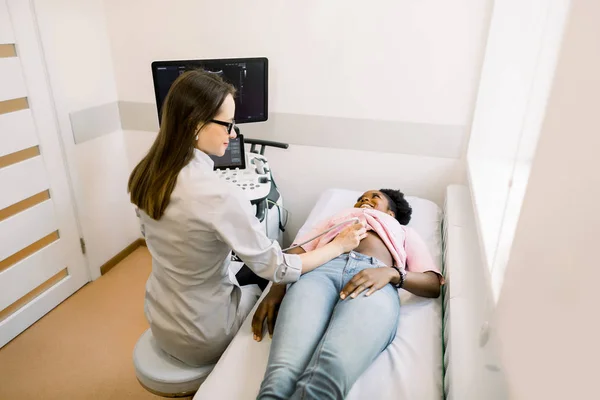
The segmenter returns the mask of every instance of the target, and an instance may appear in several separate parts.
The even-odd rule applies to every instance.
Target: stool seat
[[[133,359],[137,377],[140,383],[149,391],[157,395],[165,397],[182,397],[189,396],[195,393],[213,369],[214,365],[210,365],[199,367],[192,367],[176,359],[165,352],[159,347],[151,332],[151,329],[147,329],[142,335],[136,344],[133,355]]]

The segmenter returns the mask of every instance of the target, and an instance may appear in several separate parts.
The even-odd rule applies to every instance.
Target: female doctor
[[[234,137],[235,89],[216,75],[202,71],[188,71],[181,75],[173,84],[164,102],[159,133],[149,152],[133,170],[128,183],[131,202],[138,207],[147,245],[152,257],[152,272],[146,284],[145,313],[156,341],[165,352],[188,364],[197,366],[215,363],[233,338],[252,307],[251,301],[244,301],[240,287],[230,279],[229,266],[232,249],[257,275],[277,283],[293,283],[301,275],[356,247],[366,235],[365,228],[359,224],[351,225],[327,246],[301,255],[284,254],[279,244],[266,236],[249,201],[245,197],[241,189],[219,178],[213,171],[214,164],[209,155],[223,156],[230,140]]]

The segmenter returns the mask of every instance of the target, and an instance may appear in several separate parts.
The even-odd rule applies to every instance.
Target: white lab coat
[[[268,238],[254,214],[254,210],[240,188],[219,178],[213,171],[214,163],[208,155],[196,149],[190,163],[181,170],[167,208],[160,220],[153,220],[140,209],[140,217],[146,240],[153,261],[152,272],[146,284],[145,312],[154,336],[161,348],[173,356],[191,365],[203,365],[216,362],[238,330],[246,316],[240,308],[241,290],[229,269],[231,249],[258,275],[275,282],[291,283],[297,281],[301,272],[300,256],[283,253],[278,242]]]

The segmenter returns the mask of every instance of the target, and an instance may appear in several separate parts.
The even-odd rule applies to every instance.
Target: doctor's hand
[[[342,247],[342,253],[346,253],[352,251],[359,245],[361,240],[367,236],[367,231],[365,226],[361,223],[357,222],[347,227],[340,232],[333,241]]]
[[[398,277],[398,273],[395,269],[387,267],[379,267],[377,268],[371,268],[363,270],[358,273],[345,285],[340,294],[342,300],[349,296],[352,298],[356,298],[359,294],[368,289],[369,289],[365,296],[368,296],[384,287],[394,279]]]
[[[252,319],[252,329],[254,340],[258,341],[262,340],[264,320],[267,320],[268,331],[270,336],[272,337],[279,307],[282,301],[286,291],[286,285],[281,285],[273,284],[269,292],[262,301],[258,307]]]

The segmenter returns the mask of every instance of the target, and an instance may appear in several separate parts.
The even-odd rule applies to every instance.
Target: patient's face
[[[361,208],[374,209],[388,214],[393,216],[393,213],[390,209],[388,200],[386,196],[381,192],[377,190],[373,190],[363,193],[359,198],[353,208]]]

